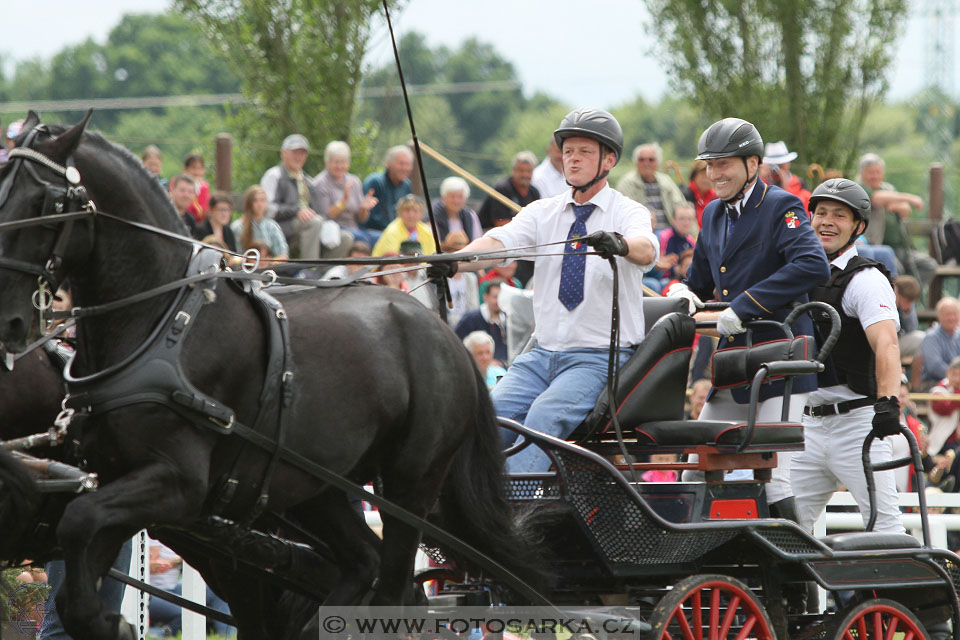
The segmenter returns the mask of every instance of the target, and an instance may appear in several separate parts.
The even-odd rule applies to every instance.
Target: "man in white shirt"
[[[491,230],[464,248],[464,252],[507,249],[572,240],[564,245],[564,255],[536,257],[537,284],[534,293],[537,347],[517,358],[491,394],[497,414],[524,423],[527,427],[562,438],[568,436],[590,412],[606,382],[613,278],[611,269],[604,257],[617,256],[620,277],[621,341],[620,364],[627,360],[644,336],[642,305],[642,277],[658,260],[659,248],[647,209],[607,186],[607,174],[620,158],[623,142],[622,130],[612,115],[599,109],[581,108],[568,114],[553,135],[561,151],[568,188],[563,194],[533,202],[520,211],[508,224]],[[508,459],[509,472],[540,472],[549,469],[549,458],[533,445]],[[480,263],[464,263],[464,269],[476,270],[487,265]],[[584,255],[589,244],[601,257]]]
[[[555,140],[551,138],[546,150],[546,155],[539,165],[533,169],[532,180],[532,185],[537,188],[542,198],[548,198],[565,193],[569,190],[563,172],[561,152]]]
[[[800,523],[809,530],[824,509],[833,492],[843,485],[854,495],[865,523],[869,520],[869,501],[861,458],[863,442],[872,431],[879,439],[872,441],[871,458],[874,464],[892,459],[891,442],[884,437],[900,434],[899,392],[901,373],[897,333],[899,322],[893,289],[884,265],[858,255],[854,242],[867,226],[871,208],[869,196],[861,186],[847,179],[831,179],[818,186],[810,197],[811,224],[832,264],[829,282],[811,291],[811,298],[832,305],[842,319],[840,339],[825,364],[825,371],[818,375],[819,388],[809,394],[803,416],[805,450],[796,454],[791,465],[791,481]],[[893,470],[875,473],[877,508],[876,531],[903,533]],[[814,319],[822,339],[832,325],[826,313],[816,313]]]

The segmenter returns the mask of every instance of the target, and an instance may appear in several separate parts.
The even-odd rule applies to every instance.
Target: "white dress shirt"
[[[549,157],[546,157],[538,166],[533,169],[531,184],[537,188],[542,198],[548,198],[571,191],[571,186],[567,184],[563,173],[556,168],[551,162]]]
[[[610,336],[613,275],[608,262],[597,256],[588,256],[586,260],[583,301],[572,310],[567,310],[558,299],[562,261],[561,255],[535,257],[536,283],[534,294],[535,336],[541,348],[554,351],[582,348],[608,348]],[[644,237],[652,244],[655,255],[650,265],[638,266],[618,256],[621,337],[621,347],[633,346],[641,341],[645,333],[642,305],[642,279],[645,272],[650,270],[659,258],[659,244],[652,230],[650,212],[643,206],[606,186],[589,200],[597,206],[586,222],[587,234],[602,230],[621,233],[625,238]],[[485,235],[498,240],[509,250],[521,247],[565,240],[575,219],[572,192],[568,189],[564,194],[536,201],[523,208],[507,225],[489,230]],[[538,253],[561,253],[565,244],[538,249]]]

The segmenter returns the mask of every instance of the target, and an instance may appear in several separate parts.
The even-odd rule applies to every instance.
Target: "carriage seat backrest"
[[[714,352],[712,364],[712,381],[714,388],[720,389],[744,386],[751,383],[755,374],[763,364],[783,360],[810,360],[816,355],[813,337],[804,335],[791,339],[786,338],[759,343],[751,347],[735,347]]]
[[[683,418],[689,363],[695,336],[695,321],[685,310],[681,313],[669,313],[647,329],[646,335],[634,354],[620,370],[617,400],[617,415],[624,428],[633,428],[647,421],[678,420]],[[608,393],[606,385],[600,394],[596,405],[582,425],[576,430],[574,438],[581,439],[610,428]]]

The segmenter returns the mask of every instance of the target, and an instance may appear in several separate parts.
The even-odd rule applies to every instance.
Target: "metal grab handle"
[[[869,501],[870,515],[865,531],[873,531],[877,518],[876,490],[874,472],[893,469],[904,466],[912,465],[914,473],[914,486],[918,495],[923,541],[925,547],[932,547],[924,488],[922,458],[917,440],[912,432],[901,424],[900,432],[907,440],[910,450],[910,456],[876,464],[870,460],[870,451],[872,443],[878,437],[872,429],[864,440],[861,455]]]
[[[839,314],[832,306],[826,303],[817,301],[812,301],[798,305],[792,310],[784,320],[784,325],[789,326],[802,314],[810,310],[817,309],[825,311],[830,315],[831,321],[831,331],[821,348],[816,357],[817,361],[823,362],[830,353],[836,344],[840,336],[841,326],[841,322]]]

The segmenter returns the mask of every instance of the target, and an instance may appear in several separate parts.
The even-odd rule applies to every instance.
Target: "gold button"
[[[726,289],[725,288],[722,292],[722,293],[724,296],[728,295],[728,290]]]
[[[727,338],[728,342],[732,342],[734,341],[734,337],[732,336],[728,336]]]
[[[726,271],[726,267],[721,265],[720,270],[721,273],[725,273]]]

